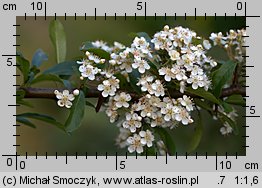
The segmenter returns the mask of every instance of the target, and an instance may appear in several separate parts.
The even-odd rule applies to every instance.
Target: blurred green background
[[[77,17],[76,21],[73,17],[67,17],[66,22],[62,16],[57,18],[63,23],[67,37],[67,59],[72,59],[84,55],[78,50],[82,43],[86,41],[103,40],[111,44],[116,40],[128,46],[134,39],[128,35],[133,32],[147,32],[151,37],[156,32],[161,30],[163,26],[167,24],[172,27],[177,26],[183,26],[195,30],[199,35],[207,38],[211,32],[225,32],[231,29],[240,29],[245,26],[245,22],[244,18],[238,17],[227,17],[226,21],[223,17],[207,17],[207,21],[202,17],[197,17],[196,21],[193,17],[187,17],[186,21],[183,17],[167,17],[166,21],[163,17],[157,17],[156,21],[153,17],[147,17],[146,21],[143,17],[137,17],[136,21],[133,17],[127,17],[127,21],[122,17],[117,17],[117,21],[112,17],[107,17],[106,22],[103,17],[97,17],[96,21],[93,17],[87,17],[87,21],[82,17]],[[37,152],[40,155],[45,155],[46,151],[50,155],[55,155],[56,151],[60,155],[65,155],[65,151],[69,155],[82,154],[95,155],[96,151],[100,155],[105,155],[105,151],[109,155],[113,155],[117,152],[124,155],[127,150],[118,148],[115,144],[115,139],[118,133],[118,128],[114,125],[110,123],[104,112],[96,113],[89,107],[87,107],[84,120],[81,127],[70,137],[51,125],[37,121],[33,121],[39,126],[35,129],[24,126],[17,128],[17,133],[22,136],[17,138],[17,144],[21,145],[16,151],[23,156],[27,151],[28,155],[33,155]],[[216,151],[220,155],[225,155],[225,151],[229,155],[235,155],[236,151],[239,155],[245,155],[245,148],[241,147],[245,145],[245,141],[242,137],[245,133],[245,129],[241,127],[245,124],[245,119],[241,116],[246,112],[239,107],[239,116],[237,120],[240,131],[239,135],[222,136],[219,131],[221,126],[220,122],[214,121],[208,113],[203,113],[204,125],[203,137],[197,150],[198,154],[203,155],[207,152],[210,155],[215,155]],[[49,56],[49,61],[44,63],[40,70],[44,70],[55,64],[55,51],[49,39],[48,26],[53,17],[49,17],[45,21],[43,17],[38,17],[36,21],[33,17],[27,17],[26,22],[22,16],[17,18],[17,23],[22,26],[17,28],[17,33],[22,36],[17,38],[17,44],[21,45],[17,50],[21,51],[26,58],[31,60],[35,51],[40,48],[44,50]],[[42,99],[28,99],[34,106],[34,108],[22,107],[17,107],[17,113],[28,112],[36,112],[50,115],[57,118],[59,121],[64,122],[69,110],[59,108],[54,100]],[[184,155],[188,148],[194,131],[193,126],[181,126],[171,131],[177,148],[178,155]],[[212,54],[219,59],[224,59],[225,55],[222,50]],[[56,87],[55,83],[46,83],[35,86],[38,87]],[[89,99],[91,102],[96,103],[96,99]],[[19,78],[16,82],[20,83]]]

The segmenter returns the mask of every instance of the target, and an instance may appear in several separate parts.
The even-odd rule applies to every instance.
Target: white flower
[[[203,69],[202,69],[198,66],[194,65],[191,72],[191,75],[195,76],[196,75],[203,75],[204,74]]]
[[[140,86],[141,86],[141,90],[145,92],[146,91],[148,91],[150,93],[154,93],[153,89],[152,88],[151,83],[153,82],[154,78],[153,76],[142,76],[139,80],[137,84],[135,85]]]
[[[185,74],[185,70],[180,68],[180,66],[174,65],[173,66],[171,69],[172,73],[174,74],[176,79],[179,81],[187,79],[187,76]]]
[[[211,41],[212,40],[214,44],[215,45],[219,45],[217,44],[225,45],[226,43],[226,36],[225,38],[221,32],[217,33],[218,34],[214,33],[211,33],[211,36],[209,37]]]
[[[105,80],[104,79],[103,83],[98,85],[97,89],[100,91],[102,91],[102,95],[103,97],[114,96],[116,91],[119,87],[119,80],[114,77],[109,78],[111,79]]]
[[[106,111],[107,116],[110,118],[110,123],[114,123],[117,119],[118,118],[118,114],[116,110],[108,109]]]
[[[60,99],[57,102],[58,106],[63,107],[65,106],[67,108],[71,108],[72,104],[72,102],[75,98],[73,94],[70,94],[68,90],[63,90],[63,92],[62,93],[57,90],[55,90],[54,93],[55,94],[57,99]]]
[[[180,53],[175,50],[172,50],[168,52],[171,60],[175,61],[180,59]]]
[[[139,135],[135,134],[134,133],[133,137],[129,137],[127,140],[128,145],[129,145],[128,150],[131,154],[132,153],[136,151],[139,154],[143,152],[143,146],[141,142],[141,137]]]
[[[143,75],[139,80],[137,84],[138,86],[147,84],[148,83],[152,83],[154,79],[154,77],[152,76],[145,76]]]
[[[154,120],[152,120],[150,125],[152,126],[150,127],[154,127],[164,125],[162,124],[166,123],[163,117],[163,116],[159,110],[158,112],[153,115],[152,114],[152,119]]]
[[[178,100],[181,104],[182,106],[187,107],[185,108],[189,111],[193,111],[193,109],[192,100],[188,97],[185,95],[183,95],[183,98],[179,98]]]
[[[176,106],[174,106],[170,103],[166,103],[165,106],[164,105],[161,109],[161,113],[164,115],[164,119],[165,121],[169,121],[173,119],[174,119],[176,114],[179,113],[180,109]]]
[[[222,135],[227,135],[233,132],[233,130],[231,126],[226,122],[225,122],[223,127],[220,128],[220,131]]]
[[[192,123],[193,121],[190,116],[187,110],[185,109],[181,109],[179,113],[175,115],[175,119],[178,121],[182,121],[182,124],[187,125],[188,123]]]
[[[130,130],[133,134],[136,130],[136,129],[141,127],[142,125],[141,120],[143,119],[139,116],[137,115],[139,114],[133,113],[134,114],[127,113],[126,116],[126,121],[122,122],[124,123],[122,124],[124,128],[130,129]]]
[[[136,48],[137,49],[141,50],[141,52],[146,54],[149,53],[148,48],[149,48],[149,44],[144,37],[140,37],[139,39],[139,37],[135,37],[131,46]]]
[[[154,136],[150,130],[145,130],[147,131],[140,131],[139,134],[142,138],[141,137],[141,142],[143,145],[147,145],[147,147],[152,147],[153,143],[152,143],[154,140]]]
[[[146,101],[145,103],[147,103],[142,105],[141,106],[141,116],[144,117],[151,117],[153,113],[155,110],[155,108]]]
[[[163,67],[158,70],[160,76],[161,75],[165,75],[165,78],[164,76],[165,81],[169,82],[172,80],[170,79],[175,79],[175,75],[176,76],[173,72],[172,70],[171,72],[171,69],[167,67]]]
[[[156,80],[151,86],[153,90],[153,91],[150,92],[149,90],[150,95],[151,94],[153,94],[158,97],[160,96],[164,96],[165,95],[164,88],[160,80]]]
[[[133,68],[136,69],[138,68],[138,71],[141,73],[145,73],[145,69],[146,70],[150,69],[150,67],[146,60],[140,59],[135,59],[133,64],[132,65]]]
[[[126,92],[121,92],[121,93],[116,95],[114,98],[114,99],[116,102],[115,104],[117,108],[119,108],[123,107],[128,108],[129,106],[128,100],[129,101],[131,100],[131,96],[130,95],[125,93]]]
[[[95,80],[95,75],[101,70],[97,68],[92,66],[93,65],[86,64],[88,65],[81,65],[79,68],[80,73],[81,71],[81,76],[86,78],[86,77],[90,80]]]
[[[191,54],[184,54],[182,57],[183,63],[184,61],[184,67],[188,70],[186,71],[191,71],[193,67],[193,62],[194,64],[195,57],[193,53],[189,53]]]
[[[210,43],[208,40],[203,40],[203,45],[205,49],[209,50],[211,48],[211,44]]]
[[[113,49],[116,50],[121,50],[127,48],[122,44],[120,43],[115,41],[114,44],[114,45]]]
[[[202,87],[204,86],[203,77],[204,76],[196,75],[191,75],[189,79],[187,79],[187,83],[192,84],[192,88],[195,89],[199,88],[197,87]]]
[[[126,61],[124,62],[120,65],[120,69],[123,70],[124,70],[128,73],[131,73],[132,71],[132,62],[130,61]]]

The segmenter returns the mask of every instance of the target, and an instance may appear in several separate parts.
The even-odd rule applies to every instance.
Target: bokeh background
[[[117,17],[117,21],[112,17],[107,17],[106,22],[103,17],[97,17],[96,21],[93,17],[87,17],[87,21],[82,17],[77,17],[76,21],[73,17],[67,17],[66,21],[63,17],[56,17],[63,23],[67,38],[67,60],[72,59],[76,57],[83,56],[79,49],[82,43],[86,41],[103,40],[111,44],[116,40],[128,46],[133,39],[129,34],[135,32],[147,32],[151,37],[156,32],[161,30],[163,26],[167,24],[172,27],[177,26],[183,26],[195,30],[199,35],[207,38],[211,32],[226,32],[230,29],[242,29],[245,25],[245,20],[241,17],[227,17],[227,20],[223,17],[206,17],[197,17],[196,21],[193,17],[187,17],[186,21],[183,17],[166,17],[157,17],[156,21],[153,17],[147,17],[146,21],[143,17],[127,17],[127,21],[122,17]],[[118,129],[115,125],[110,123],[104,112],[95,113],[93,108],[87,107],[84,120],[81,127],[70,136],[67,135],[51,125],[38,121],[34,121],[37,125],[36,129],[25,126],[17,127],[17,134],[22,135],[17,138],[17,144],[22,145],[16,149],[19,154],[23,155],[27,152],[30,155],[35,155],[36,151],[40,155],[45,155],[46,151],[50,155],[55,155],[56,151],[60,155],[65,155],[65,151],[70,155],[75,155],[76,151],[79,155],[83,155],[87,152],[88,155],[105,155],[106,151],[108,155],[120,154],[125,154],[126,150],[118,148],[115,144],[115,139],[118,133]],[[220,155],[235,155],[236,151],[239,155],[245,155],[245,148],[241,147],[245,144],[245,139],[241,136],[245,134],[245,129],[241,127],[245,124],[245,119],[241,117],[245,112],[242,108],[238,108],[239,116],[237,120],[240,132],[239,135],[222,136],[219,131],[221,126],[220,122],[214,121],[210,115],[206,113],[202,113],[204,127],[203,136],[197,151],[199,155],[207,153],[214,156],[216,152]],[[39,48],[43,49],[49,56],[49,60],[42,65],[41,70],[44,70],[55,64],[55,51],[49,39],[48,26],[53,17],[49,17],[45,20],[39,16],[36,21],[33,17],[27,17],[26,21],[23,17],[17,17],[17,23],[22,26],[17,28],[17,34],[22,35],[16,39],[18,44],[22,45],[16,50],[21,51],[26,58],[31,60],[34,53]],[[57,118],[60,122],[64,122],[69,110],[59,108],[54,100],[42,99],[28,99],[34,106],[34,108],[22,107],[17,107],[17,113],[32,112],[47,114]],[[171,131],[177,148],[178,155],[185,155],[192,137],[194,130],[194,126],[181,126]],[[218,59],[222,59],[227,58],[222,50],[217,50],[215,53],[211,51],[212,55]],[[55,83],[42,83],[34,87],[56,87]],[[96,99],[89,99],[89,101],[95,104]],[[17,83],[21,82],[18,78]]]

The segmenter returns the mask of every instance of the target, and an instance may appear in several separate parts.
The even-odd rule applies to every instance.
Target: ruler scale
[[[130,187],[138,187],[149,186],[153,184],[166,187],[176,186],[184,187],[185,185],[197,187],[209,186],[220,187],[236,186],[243,187],[261,187],[262,183],[261,169],[262,153],[260,145],[262,129],[260,125],[261,119],[260,79],[259,46],[262,37],[258,34],[262,31],[260,20],[259,2],[231,1],[222,0],[218,2],[212,2],[203,0],[195,2],[183,2],[164,0],[160,2],[154,1],[127,1],[115,0],[103,2],[102,0],[92,1],[77,0],[73,2],[67,1],[63,2],[47,0],[41,1],[8,1],[3,0],[0,4],[2,29],[1,34],[1,71],[3,92],[1,92],[2,102],[1,106],[2,118],[2,128],[0,132],[1,141],[0,146],[0,187],[13,186],[17,187],[40,186],[48,186],[57,187],[68,186],[80,187],[84,185],[88,186],[111,187],[118,185]],[[246,142],[242,146],[245,155],[240,154],[236,151],[215,152],[176,152],[174,156],[165,155],[161,156],[157,153],[152,156],[148,155],[140,156],[136,153],[131,156],[127,153],[111,152],[107,151],[101,152],[87,152],[71,151],[59,152],[60,150],[53,152],[39,150],[35,151],[18,152],[27,147],[18,142],[23,136],[22,125],[16,122],[17,112],[21,105],[16,104],[16,89],[22,86],[15,81],[22,76],[16,69],[20,66],[15,59],[21,55],[16,53],[17,49],[23,49],[23,34],[18,32],[23,30],[27,23],[42,23],[55,19],[64,22],[82,22],[101,21],[108,22],[113,20],[117,23],[138,21],[143,19],[145,22],[171,19],[175,21],[184,19],[185,23],[190,20],[205,22],[212,20],[219,21],[222,17],[225,23],[231,20],[245,19],[245,27],[248,33],[245,37],[246,45],[241,46],[248,52],[243,56],[247,63],[241,67],[245,71],[239,76],[247,80],[242,86],[246,91],[246,105],[242,106],[246,114],[239,114],[239,118],[247,123],[240,128],[244,134],[239,136]],[[133,178],[131,183],[113,183],[109,185],[105,181],[105,177]],[[38,182],[36,176],[41,177],[42,184]],[[82,185],[80,177],[86,177]],[[32,37],[35,29],[31,28]],[[140,182],[134,182],[135,177]],[[61,177],[65,177],[62,182]]]

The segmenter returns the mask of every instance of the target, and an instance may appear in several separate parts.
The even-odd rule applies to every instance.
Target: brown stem
[[[27,88],[19,88],[19,90],[24,90],[25,92],[25,98],[38,98],[55,99],[54,89],[55,90],[63,90],[63,88],[59,89],[55,88],[33,88],[29,87]],[[221,94],[220,98],[227,97],[234,94],[238,94],[244,96],[246,96],[246,89],[238,86],[231,86],[231,87],[223,89],[221,93]],[[100,95],[100,91],[99,91],[95,88],[89,88],[88,92],[86,94],[86,98],[98,98]],[[169,93],[172,98],[178,98],[183,96],[184,94],[179,92],[180,91],[173,91]],[[137,94],[135,93],[131,93],[129,94],[133,97],[131,98],[137,98],[141,97]],[[186,92],[185,94],[192,97],[194,98],[198,98],[200,97]]]

